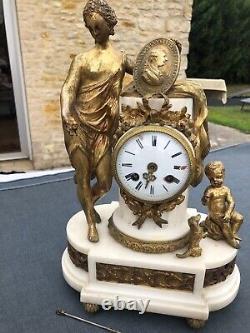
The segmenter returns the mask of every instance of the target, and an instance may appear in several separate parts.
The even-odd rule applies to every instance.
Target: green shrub
[[[187,73],[188,77],[217,78],[223,78],[229,83],[250,83],[250,0],[194,0],[193,11],[192,26],[190,36],[190,42],[189,65]]]

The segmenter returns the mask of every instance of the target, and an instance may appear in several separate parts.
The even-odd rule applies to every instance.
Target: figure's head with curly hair
[[[114,28],[117,23],[117,18],[115,12],[109,5],[106,0],[89,0],[86,4],[83,13],[83,18],[86,26],[89,30],[96,42],[99,42],[106,38],[110,35],[114,35]]]
[[[225,172],[225,168],[222,162],[220,161],[215,161],[207,164],[205,168],[205,173],[208,178],[210,181],[212,186],[217,187],[222,186],[224,179]]]

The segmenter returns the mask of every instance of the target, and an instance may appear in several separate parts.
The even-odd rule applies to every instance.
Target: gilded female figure
[[[76,180],[78,197],[86,216],[88,227],[88,239],[93,242],[98,242],[99,238],[95,223],[100,221],[100,217],[94,209],[95,202],[102,196],[109,191],[112,182],[111,165],[111,140],[118,126],[119,112],[119,97],[125,72],[132,74],[133,69],[129,64],[124,53],[115,50],[109,40],[109,36],[114,34],[114,28],[117,23],[117,19],[114,11],[105,0],[89,0],[84,8],[83,17],[85,24],[95,41],[95,46],[87,52],[76,56],[72,63],[66,80],[63,86],[61,96],[61,109],[65,138],[65,143],[72,165],[76,171]],[[96,184],[92,187],[90,181],[96,177]]]

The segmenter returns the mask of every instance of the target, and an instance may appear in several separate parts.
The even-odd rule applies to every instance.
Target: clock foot
[[[189,318],[185,319],[187,320],[187,324],[192,328],[197,329],[203,328],[205,326],[206,322],[206,320],[201,320]]]
[[[96,304],[86,303],[82,304],[84,305],[84,310],[89,313],[95,313],[99,311],[100,310],[100,306]]]

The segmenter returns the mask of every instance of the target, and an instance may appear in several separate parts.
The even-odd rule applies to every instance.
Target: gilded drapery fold
[[[207,119],[208,113],[207,102],[205,94],[201,86],[197,84],[190,81],[177,81],[168,93],[168,97],[181,97],[192,98],[194,103],[193,111],[194,129],[197,140],[197,143],[195,149],[195,153],[197,161],[197,166],[196,175],[192,184],[193,186],[197,186],[200,182],[203,176],[203,165],[202,161],[207,155],[210,149],[210,143],[208,131],[208,126]]]
[[[97,166],[101,159],[110,148],[111,139],[117,129],[119,118],[119,96],[121,89],[121,84],[124,74],[124,67],[122,63],[120,68],[114,73],[110,75],[105,79],[90,85],[82,86],[79,88],[73,114],[75,119],[78,123],[78,127],[75,134],[66,140],[66,146],[70,157],[76,149],[80,149],[86,156],[90,156],[90,163],[93,175]]]

